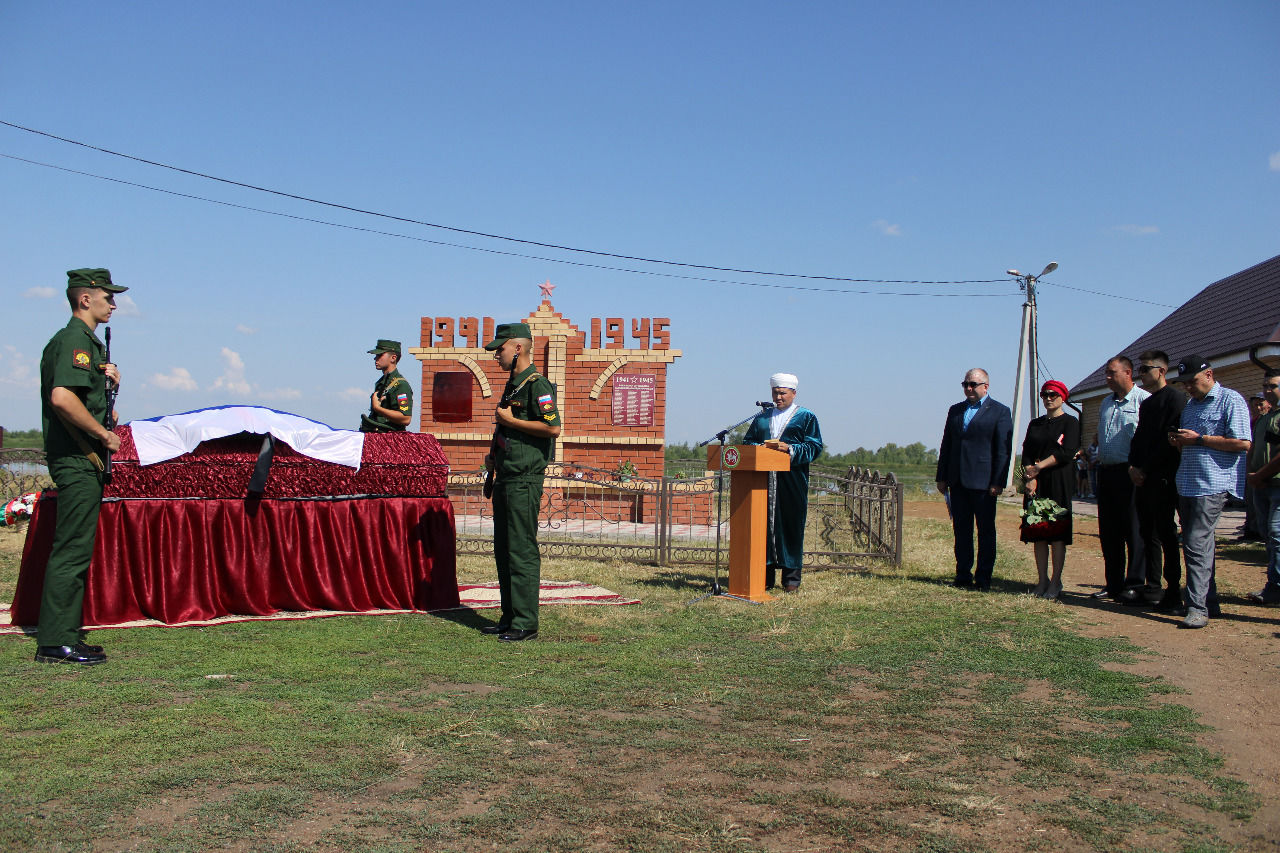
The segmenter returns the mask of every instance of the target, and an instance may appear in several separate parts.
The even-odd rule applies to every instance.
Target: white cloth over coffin
[[[132,421],[130,425],[140,464],[144,466],[172,459],[192,451],[202,442],[241,433],[270,434],[303,455],[322,461],[339,464],[359,470],[362,458],[364,434],[356,431],[334,429],[324,424],[291,414],[257,406],[229,406],[209,408],[151,419]]]

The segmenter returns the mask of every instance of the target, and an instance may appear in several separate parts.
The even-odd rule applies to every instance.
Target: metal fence
[[[0,502],[6,501],[24,494],[41,490],[52,485],[45,462],[45,456],[43,450],[36,448],[0,449]]]
[[[543,556],[628,559],[659,564],[716,562],[717,507],[720,503],[720,559],[727,562],[730,533],[728,476],[720,493],[716,473],[682,473],[668,465],[666,477],[654,478],[626,476],[569,463],[550,465],[545,476],[538,545]],[[807,568],[855,568],[868,559],[901,563],[903,486],[893,475],[855,467],[841,471],[811,469],[804,563]],[[448,492],[454,503],[459,553],[492,554],[492,506],[481,494],[482,480],[479,476],[452,475]]]

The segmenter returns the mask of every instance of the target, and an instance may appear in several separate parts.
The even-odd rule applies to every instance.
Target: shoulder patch
[[[77,368],[87,370],[91,369],[91,358],[89,352],[83,349],[74,349],[72,355],[73,365]]]

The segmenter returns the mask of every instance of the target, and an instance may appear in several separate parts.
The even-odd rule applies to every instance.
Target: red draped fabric
[[[320,496],[358,496],[367,495],[429,497],[446,495],[449,462],[435,437],[425,433],[365,433],[360,470],[317,460],[300,454],[284,442],[276,442],[264,498],[306,498]],[[165,462],[146,466],[139,465],[131,427],[124,425],[114,429],[121,441],[120,451],[113,455],[113,476],[104,493],[106,498],[244,498],[256,464],[263,436],[246,434],[205,441],[191,452]]]
[[[425,610],[458,606],[453,510],[445,497],[384,497],[374,499],[252,500],[238,499],[168,500],[141,499],[106,501],[102,507],[93,561],[89,571],[83,614],[84,625],[103,625],[148,618],[170,623],[232,615],[267,615],[278,611],[404,609]],[[30,523],[12,615],[14,624],[35,625],[38,621],[41,588],[56,518],[56,490],[43,495]]]

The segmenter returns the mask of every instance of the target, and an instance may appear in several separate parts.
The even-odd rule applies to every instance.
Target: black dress
[[[1068,510],[1065,520],[1065,535],[1054,536],[1052,541],[1072,542],[1071,501],[1075,491],[1076,475],[1073,459],[1080,446],[1079,421],[1074,417],[1064,414],[1052,419],[1046,415],[1035,418],[1029,423],[1022,451],[1022,465],[1027,466],[1052,456],[1055,460],[1055,466],[1040,473],[1037,479],[1037,492],[1034,496],[1024,494],[1024,509],[1032,497],[1050,498]],[[1019,538],[1026,543],[1044,538],[1028,534],[1025,526]]]

